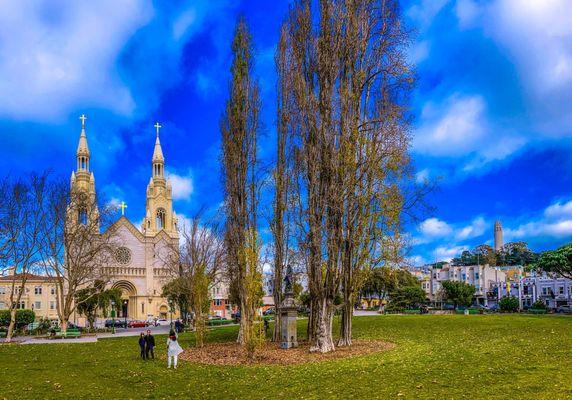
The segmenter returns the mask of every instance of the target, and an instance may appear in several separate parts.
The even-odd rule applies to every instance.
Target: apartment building
[[[56,286],[49,277],[27,273],[25,276],[24,292],[17,307],[20,309],[32,309],[35,313],[37,319],[42,318],[57,319],[56,292]],[[16,279],[16,290],[20,290],[23,274],[11,274],[11,275],[0,277],[0,310],[9,308],[10,296],[13,279]]]

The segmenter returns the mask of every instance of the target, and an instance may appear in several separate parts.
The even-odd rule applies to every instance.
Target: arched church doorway
[[[125,281],[120,281],[113,283],[112,288],[121,290],[121,303],[118,307],[118,318],[134,318],[136,314],[136,301],[137,291],[135,286],[131,282]]]

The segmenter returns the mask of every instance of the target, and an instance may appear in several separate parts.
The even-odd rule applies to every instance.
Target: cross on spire
[[[157,122],[156,123],[154,126],[156,129],[157,138],[159,135],[159,131],[162,126]]]
[[[84,115],[86,114],[82,114],[79,118],[82,122],[82,128],[85,128],[85,120],[88,118]]]
[[[125,210],[127,207],[126,203],[123,200],[119,206],[120,210],[121,208],[122,216],[126,215],[125,214]]]

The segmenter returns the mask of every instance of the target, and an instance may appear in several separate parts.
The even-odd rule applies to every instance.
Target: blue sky
[[[273,155],[274,109],[274,53],[279,27],[288,7],[288,1],[168,1],[124,0],[119,7],[116,1],[24,1],[0,2],[0,167],[3,174],[20,175],[32,170],[52,169],[56,174],[68,177],[75,165],[75,150],[80,129],[79,114],[87,114],[87,131],[98,192],[108,200],[127,202],[127,216],[137,224],[144,216],[145,188],[150,176],[155,121],[162,122],[161,140],[175,194],[175,211],[185,219],[204,206],[214,213],[221,201],[219,154],[219,121],[226,97],[230,62],[230,42],[237,15],[244,14],[250,24],[257,52],[256,71],[262,90],[264,135],[260,147],[263,160],[270,161]],[[436,211],[406,228],[414,245],[410,255],[416,264],[450,258],[466,248],[492,240],[493,220],[501,219],[507,240],[526,240],[535,251],[551,248],[572,240],[572,12],[566,0],[494,0],[420,0],[403,2],[404,19],[416,32],[408,57],[417,65],[418,83],[411,102],[415,121],[412,152],[419,180],[440,178],[439,189],[428,198]]]

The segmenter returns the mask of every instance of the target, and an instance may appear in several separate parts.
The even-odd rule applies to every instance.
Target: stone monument
[[[285,279],[285,297],[280,305],[281,327],[281,348],[286,349],[298,347],[297,336],[297,306],[294,300],[293,291],[293,275],[291,267],[287,266],[287,273]]]

